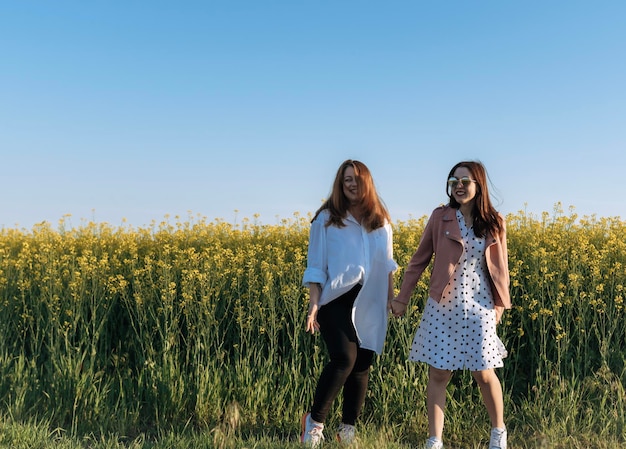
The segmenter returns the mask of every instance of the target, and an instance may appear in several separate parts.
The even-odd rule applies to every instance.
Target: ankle
[[[324,427],[324,423],[313,420],[313,418],[310,418],[310,422],[313,426],[318,427]]]

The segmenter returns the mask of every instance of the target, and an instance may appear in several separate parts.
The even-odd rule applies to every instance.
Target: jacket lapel
[[[456,209],[448,208],[445,212],[442,218],[444,235],[448,238],[462,243],[462,239],[459,226],[456,217]]]

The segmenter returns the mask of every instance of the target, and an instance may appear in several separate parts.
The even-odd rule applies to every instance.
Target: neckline
[[[473,222],[472,222],[468,225],[467,221],[466,221],[464,216],[460,209],[457,209],[456,212],[457,219],[459,222],[460,225],[462,223],[465,228],[469,230],[469,229],[473,229]]]

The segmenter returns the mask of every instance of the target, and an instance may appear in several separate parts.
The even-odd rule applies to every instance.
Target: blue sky
[[[568,214],[571,206],[578,215],[626,216],[626,201],[622,195],[626,165],[626,2],[620,1],[236,1],[84,1],[0,1],[0,152],[3,170],[0,179],[0,228],[27,228],[46,220],[54,226],[68,213],[73,226],[89,220],[142,227],[169,217],[203,217],[235,222],[258,215],[257,222],[270,223],[314,211],[327,196],[338,165],[347,158],[360,159],[370,167],[380,193],[396,221],[425,215],[445,200],[445,178],[451,166],[463,159],[482,160],[491,176],[497,207],[503,212],[550,213],[558,202]]]

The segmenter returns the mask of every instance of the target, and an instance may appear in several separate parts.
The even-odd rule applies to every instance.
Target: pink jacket
[[[423,272],[429,264],[434,253],[435,257],[431,275],[429,295],[436,301],[440,301],[444,290],[454,272],[455,267],[459,262],[463,252],[463,243],[459,227],[456,218],[456,210],[448,206],[440,206],[433,211],[424,230],[419,246],[410,261],[404,273],[400,291],[396,299],[400,303],[408,304],[411,295]],[[506,235],[505,230],[500,236],[496,237],[488,233],[486,237],[486,259],[495,305],[507,309],[511,308],[511,302],[509,288],[510,279],[508,267]]]

